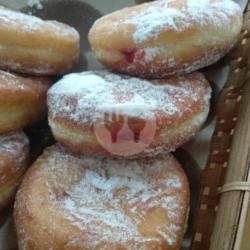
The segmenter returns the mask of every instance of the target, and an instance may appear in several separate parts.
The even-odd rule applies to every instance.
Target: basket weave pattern
[[[196,214],[195,231],[192,250],[201,250],[214,249],[219,250],[226,249],[224,250],[235,249],[234,244],[237,231],[237,228],[225,228],[221,230],[216,229],[216,216],[221,207],[221,197],[226,194],[220,194],[219,189],[227,182],[230,166],[232,171],[230,155],[232,157],[232,149],[234,142],[239,138],[235,138],[239,133],[236,135],[236,129],[239,130],[239,126],[243,127],[244,124],[238,124],[246,121],[239,118],[241,110],[241,116],[245,115],[245,118],[249,120],[250,113],[244,113],[249,106],[249,102],[243,101],[250,98],[249,92],[250,86],[249,78],[250,76],[250,64],[249,60],[250,52],[250,2],[248,4],[244,17],[244,24],[240,39],[238,44],[232,52],[228,55],[230,63],[230,75],[222,92],[217,107],[217,125],[211,142],[210,155],[207,165],[202,175],[200,183],[201,185],[199,203]],[[227,232],[232,242],[223,242],[219,244],[211,243],[214,239],[212,236],[215,232],[219,234],[217,238],[219,242],[220,233]],[[249,158],[244,154],[238,157],[247,158],[240,161],[245,163],[245,169],[249,169]],[[239,192],[238,193],[239,210],[243,199],[244,193]],[[245,173],[242,178],[234,181],[246,181],[247,173]],[[246,147],[250,148],[250,145],[241,145]],[[241,134],[247,132],[248,131],[241,131]],[[225,240],[222,236],[220,241]],[[247,155],[250,157],[250,150]]]

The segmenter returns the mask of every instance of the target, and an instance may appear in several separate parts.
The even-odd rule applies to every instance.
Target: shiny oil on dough
[[[152,82],[122,75],[118,75],[107,71],[90,71],[81,73],[67,75],[49,90],[48,95],[49,122],[55,137],[59,142],[77,152],[82,153],[88,153],[96,155],[108,155],[107,151],[101,147],[95,137],[93,128],[99,121],[102,117],[104,113],[112,113],[117,112],[123,117],[127,116],[134,120],[130,124],[132,129],[136,130],[136,126],[142,121],[156,120],[156,132],[151,145],[142,152],[137,157],[157,154],[172,151],[192,137],[199,129],[206,119],[209,109],[210,103],[211,89],[205,77],[200,73],[194,73],[189,75],[154,81]],[[116,124],[112,121],[114,127],[110,129],[116,129]]]
[[[102,18],[96,21],[89,33],[89,40],[93,50],[100,61],[107,66],[122,73],[148,78],[161,78],[167,76],[192,72],[216,62],[230,50],[236,42],[242,26],[242,12],[240,6],[236,3],[230,0],[166,0],[164,1],[155,1],[151,3],[147,3],[117,11]]]
[[[28,125],[32,123],[40,120],[44,118],[46,114],[46,99],[47,91],[51,85],[51,80],[46,78],[38,77],[26,77],[20,76],[6,72],[0,70],[0,134],[16,130],[19,130]]]
[[[33,75],[56,75],[63,74],[71,70],[73,66],[77,63],[79,56],[79,33],[73,28],[67,25],[54,21],[43,21],[42,19],[4,8],[0,6],[0,30],[1,34],[0,39],[0,68],[20,73],[25,73]]]
[[[10,201],[13,200],[13,196],[15,193],[17,186],[20,182],[20,179],[24,172],[26,168],[28,163],[29,149],[29,143],[28,139],[24,133],[20,132],[11,133],[0,135],[0,210],[7,206]]]
[[[48,249],[59,250],[63,249],[108,250],[149,250],[153,249],[164,250],[178,250],[186,227],[189,203],[189,189],[187,179],[179,164],[172,155],[168,155],[140,160],[116,160],[100,158],[93,158],[86,156],[74,156],[57,145],[46,150],[28,172],[18,193],[15,206],[15,221],[17,230],[19,249],[24,250],[34,249],[41,250]]]

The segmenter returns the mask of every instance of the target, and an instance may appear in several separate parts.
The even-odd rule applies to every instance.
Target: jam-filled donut
[[[25,126],[37,121],[43,119],[46,114],[46,99],[47,91],[51,85],[51,81],[45,78],[35,77],[23,77],[12,74],[2,71],[0,71],[0,134],[7,132],[21,129]]]
[[[80,157],[69,154],[58,146],[53,146],[47,150],[34,164],[26,175],[18,192],[15,207],[15,221],[18,238],[19,249],[31,250],[35,249],[40,250],[48,249],[59,250],[65,249],[106,250],[143,250],[147,249],[178,250],[186,227],[189,204],[189,188],[186,176],[179,164],[171,154],[154,158],[135,160],[117,160],[92,158],[85,156]]]
[[[23,174],[26,168],[28,163],[29,149],[29,142],[27,137],[21,132],[12,133],[0,135],[0,210],[1,210],[13,200],[17,186],[18,185]]]
[[[152,82],[122,75],[118,75],[107,71],[91,71],[68,75],[51,87],[48,94],[49,123],[56,139],[62,144],[75,152],[106,156],[110,154],[119,156],[140,157],[149,156],[174,150],[190,139],[200,128],[206,119],[208,113],[211,90],[207,81],[201,73],[195,73],[170,79],[156,80]]]
[[[79,33],[73,28],[61,23],[54,21],[44,21],[36,17],[27,15],[4,8],[0,6],[0,45],[1,49],[0,58],[0,68],[20,73],[25,73],[33,75],[54,75],[63,74],[71,70],[72,68],[78,60],[79,54]]]
[[[167,76],[192,72],[209,65],[217,61],[229,51],[234,45],[241,30],[242,24],[242,12],[240,6],[236,3],[230,0],[169,0],[167,1],[157,1],[123,9],[103,17],[95,22],[89,34],[89,39],[91,46],[97,57],[103,64],[119,72],[141,77],[157,79]]]

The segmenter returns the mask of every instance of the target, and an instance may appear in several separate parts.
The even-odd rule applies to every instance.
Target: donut
[[[19,249],[31,250],[35,249],[40,250],[49,249],[58,250],[65,249],[76,250],[80,249],[91,250],[129,250],[133,249],[140,250],[150,249],[169,250],[179,249],[186,225],[189,205],[189,187],[186,176],[179,164],[171,154],[154,158],[136,160],[114,159],[72,155],[57,145],[46,150],[44,154],[40,157],[28,171],[17,194],[14,216],[18,240]]]
[[[28,163],[29,149],[29,143],[28,139],[24,133],[20,132],[11,133],[0,135],[0,195],[0,210],[6,207],[14,198],[17,186],[18,185],[23,174],[26,168]]]
[[[51,85],[51,81],[49,79],[38,77],[25,77],[5,72],[0,70],[0,134],[12,131],[21,129],[25,126],[44,118],[46,114],[46,99],[47,91]]]
[[[89,33],[89,42],[98,60],[108,67],[118,72],[149,79],[159,79],[168,76],[178,75],[190,73],[216,62],[222,57],[234,46],[242,27],[242,12],[240,6],[231,0],[169,0],[167,1],[156,1],[135,6],[123,9],[103,17],[95,22]]]
[[[71,70],[74,65],[78,62],[79,54],[79,33],[73,28],[64,24],[54,21],[43,21],[42,19],[1,7],[0,8],[0,45],[1,49],[0,58],[0,69],[9,70],[14,72],[23,73],[34,75],[61,75]]]
[[[137,157],[153,156],[162,153],[166,153],[174,150],[190,139],[200,128],[206,119],[209,111],[209,102],[211,94],[211,88],[205,78],[200,72],[168,79],[149,81],[123,75],[119,75],[106,71],[86,71],[88,72],[70,74],[66,76],[50,88],[47,100],[49,116],[49,122],[53,135],[61,144],[75,152],[88,154],[92,155],[126,157],[132,158]]]

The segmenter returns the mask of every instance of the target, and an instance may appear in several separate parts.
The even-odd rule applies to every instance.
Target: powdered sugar
[[[186,183],[184,186],[184,181],[185,177],[172,156],[163,156],[156,159],[134,160],[117,160],[98,158],[91,158],[87,156],[77,157],[69,154],[57,145],[47,151],[48,157],[43,163],[39,171],[42,175],[44,171],[48,173],[53,182],[49,181],[48,187],[51,187],[51,199],[59,205],[62,209],[60,216],[67,219],[74,226],[79,229],[84,238],[75,239],[75,241],[70,243],[72,248],[77,241],[80,246],[86,245],[86,249],[94,249],[101,244],[110,246],[114,245],[118,245],[125,249],[136,249],[138,250],[149,249],[147,243],[151,243],[161,249],[162,241],[171,246],[175,246],[181,238],[186,217],[188,193]],[[155,233],[145,235],[143,225],[147,222],[149,214],[156,213],[156,209],[162,211],[166,220],[158,223],[157,230],[152,224],[152,229]],[[70,185],[63,183],[61,177],[66,175]],[[63,190],[64,195],[60,196],[52,190]]]
[[[161,1],[154,1],[116,11],[96,21],[90,32],[89,39],[97,58],[105,65],[115,71],[129,75],[136,76],[148,79],[160,79],[174,75],[182,75],[197,71],[216,62],[226,54],[236,44],[242,25],[242,11],[239,5],[231,0],[163,0]],[[107,42],[106,43],[98,42],[103,39]]]
[[[1,26],[6,26],[10,29],[15,29],[19,31],[27,32],[32,33],[40,31],[40,32],[43,31],[54,36],[73,37],[76,39],[80,38],[79,37],[78,32],[73,28],[69,26],[60,23],[56,21],[44,21],[41,19],[37,17],[29,15],[24,14],[20,12],[13,11],[0,6],[0,18]]]
[[[158,37],[159,33],[163,31],[166,27],[170,27],[176,30],[180,30],[180,26],[183,29],[187,27],[187,23],[183,22],[185,15],[177,9],[171,8],[166,9],[160,6],[158,7],[151,7],[147,8],[144,12],[130,16],[126,22],[136,25],[136,30],[133,36],[136,42],[143,42],[149,39],[154,37]],[[178,21],[181,21],[181,25],[176,23],[175,19],[178,19]]]
[[[159,46],[161,47],[146,48],[138,50],[138,54],[136,54],[133,63],[125,64],[119,70],[122,72],[132,75],[136,75],[140,76],[144,78],[154,79],[168,77],[175,75],[183,75],[191,73],[212,64],[216,62],[224,56],[233,47],[235,43],[233,41],[226,49],[216,44],[213,45],[213,47],[206,48],[203,54],[194,56],[191,61],[183,61],[181,57],[179,58],[175,56],[169,56],[170,48]]]
[[[149,62],[153,60],[157,55],[161,54],[161,52],[164,52],[164,47],[160,48],[162,47],[153,47],[149,48],[145,48],[144,51],[144,57],[146,62]]]
[[[71,74],[66,76],[52,87],[49,91],[48,96],[48,106],[51,119],[58,117],[89,126],[93,124],[99,116],[106,112],[114,112],[144,119],[152,118],[158,112],[162,112],[169,117],[178,115],[181,117],[185,112],[189,110],[193,103],[210,97],[210,91],[208,88],[206,94],[202,93],[205,91],[204,79],[201,74],[194,74],[192,79],[184,77],[180,77],[178,82],[173,82],[173,80],[166,80],[160,84],[154,84],[148,81],[115,74],[106,71],[92,72],[91,71],[78,74]]]
[[[169,0],[165,1],[157,1],[141,11],[134,11],[123,20],[118,22],[123,22],[135,25],[136,28],[133,37],[136,42],[142,43],[150,39],[158,37],[161,32],[168,30],[182,31],[193,26],[194,24],[201,28],[210,24],[220,28],[224,25],[230,23],[230,18],[236,14],[241,12],[240,6],[231,0],[218,0],[214,1],[208,0],[189,0],[183,1],[183,4],[179,4],[177,9],[174,0]]]
[[[25,91],[27,88],[28,87],[19,80],[16,76],[10,73],[6,72],[0,70],[0,92],[2,89],[6,91],[6,90],[13,91]]]
[[[24,146],[28,146],[29,144],[28,140],[24,133],[18,132],[16,133],[12,133],[0,135],[0,145],[1,145],[0,149],[0,153],[7,152],[11,154],[13,154],[17,151],[20,151]]]
[[[27,149],[29,145],[29,143],[28,139],[24,133],[20,132],[16,132],[12,133],[4,134],[0,135],[0,156],[4,157],[8,157],[8,159],[12,159],[14,161],[12,162],[22,163],[27,157]],[[4,160],[0,159],[0,171],[5,168],[5,161],[3,161],[7,158],[3,158],[3,159]],[[14,165],[13,163],[13,167],[15,167]]]

